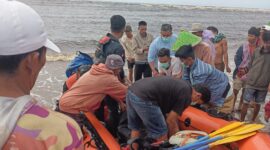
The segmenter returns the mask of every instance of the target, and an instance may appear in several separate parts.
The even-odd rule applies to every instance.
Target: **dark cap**
[[[107,56],[105,64],[109,69],[118,69],[123,67],[124,65],[124,64],[123,60],[121,56],[114,54],[110,54],[112,55]]]
[[[161,31],[170,32],[172,32],[172,25],[170,24],[162,24],[161,29]]]

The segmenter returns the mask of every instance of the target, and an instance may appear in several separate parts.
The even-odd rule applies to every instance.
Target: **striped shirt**
[[[210,102],[215,105],[220,107],[223,105],[225,98],[223,98],[224,91],[225,91],[229,81],[227,76],[222,72],[216,69],[210,65],[206,63],[205,63],[200,60],[196,58],[193,65],[192,64],[191,68],[185,66],[184,68],[184,72],[183,79],[189,81],[192,85],[199,84],[203,84],[207,86],[211,92],[211,98]]]

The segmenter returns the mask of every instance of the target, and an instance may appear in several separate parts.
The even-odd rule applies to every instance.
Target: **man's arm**
[[[148,59],[149,65],[153,73],[153,76],[157,76],[158,74],[158,72],[155,68],[155,59],[157,55],[157,51],[158,51],[156,48],[155,41],[153,41],[150,45],[148,55]]]
[[[123,85],[116,77],[109,80],[111,81],[106,83],[108,83],[106,87],[104,92],[105,92],[106,95],[108,95],[114,99],[118,101],[124,101],[126,96],[127,90],[127,86]]]
[[[182,69],[183,71],[182,66],[182,64],[180,60],[179,62],[179,58],[175,58],[178,59],[174,65],[173,63],[172,70],[172,76],[177,79],[181,79],[182,77],[182,72],[183,74]]]
[[[190,77],[187,71],[187,68],[185,66],[183,69],[183,74],[182,79],[190,82]]]
[[[126,45],[125,40],[124,42],[122,39],[121,44],[125,52],[125,55],[128,60],[131,58],[130,53],[128,51],[128,47]],[[120,53],[120,52],[119,51],[119,53]],[[121,55],[120,54],[120,56],[121,56]]]
[[[169,133],[169,137],[173,135],[179,131],[178,120],[179,115],[175,112],[174,111],[170,111],[170,112],[167,116],[166,121],[168,128],[169,132],[167,133]]]
[[[237,70],[238,68],[242,62],[243,50],[243,46],[239,47],[234,58],[234,60]]]
[[[133,48],[132,48],[136,55],[137,54],[143,54],[144,53],[144,49],[139,46],[138,42],[135,37],[134,37],[132,41]]]
[[[229,61],[228,55],[228,51],[227,40],[225,39],[223,39],[222,48],[223,52],[224,62],[226,69],[226,70],[229,74],[231,71],[230,66],[229,68],[229,63],[228,59]]]

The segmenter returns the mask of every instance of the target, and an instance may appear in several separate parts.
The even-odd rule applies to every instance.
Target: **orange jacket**
[[[90,111],[92,112],[99,108],[102,101],[105,97],[107,95],[118,101],[124,101],[127,91],[127,87],[121,83],[111,70],[109,70],[103,63],[98,65],[93,65],[91,69],[81,77],[75,83],[60,99],[60,110],[73,114],[77,114],[81,111],[86,112]]]

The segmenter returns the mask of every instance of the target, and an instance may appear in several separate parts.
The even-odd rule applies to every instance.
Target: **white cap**
[[[52,42],[47,38],[47,34],[44,28],[44,23],[40,16],[33,9],[26,5],[22,3],[17,1],[7,0],[0,0],[0,55],[15,55],[27,53],[38,49],[44,46],[54,51],[59,53],[60,49]]]
[[[263,25],[261,29],[268,31],[270,31],[270,26],[268,25]]]

